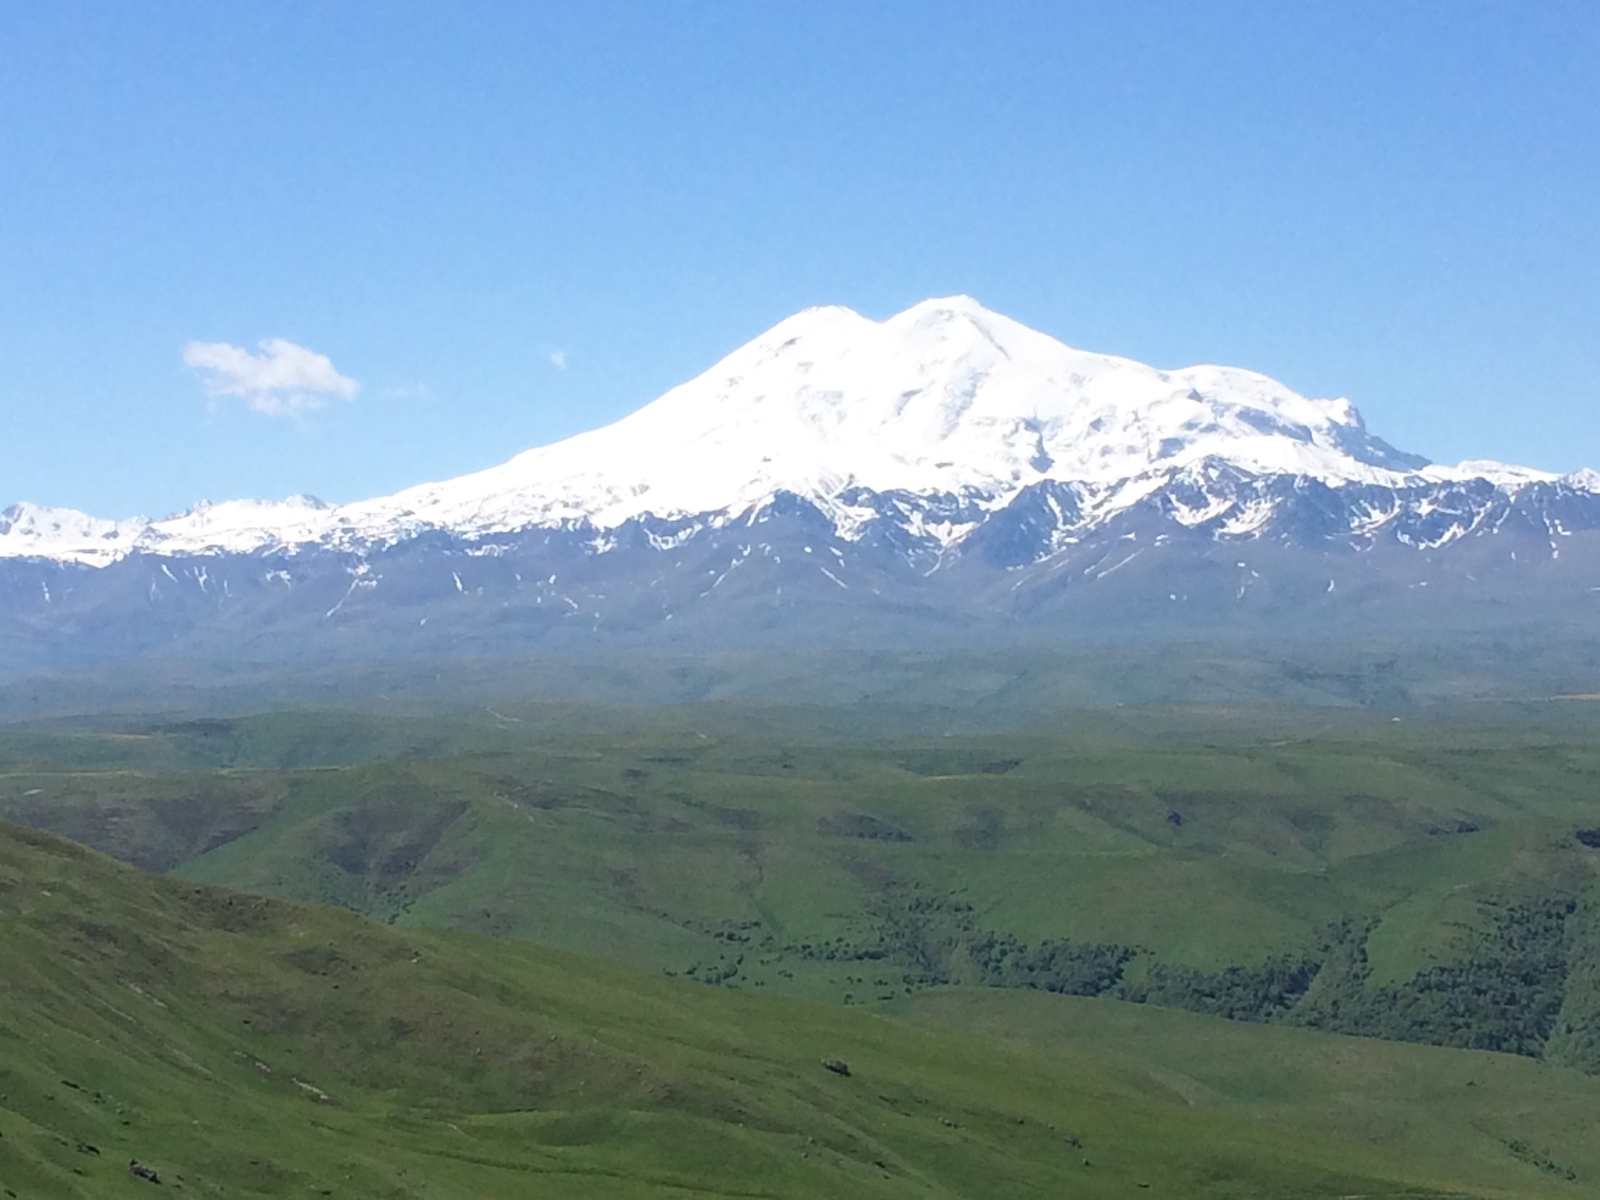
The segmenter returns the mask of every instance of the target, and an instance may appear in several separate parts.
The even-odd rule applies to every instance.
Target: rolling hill
[[[1365,1045],[1355,1052],[1373,1123],[1397,1097],[1448,1092],[1452,1103],[1407,1129],[1311,1128],[1321,1088],[1350,1073],[1341,1039],[1292,1031],[1246,1030],[1245,1037],[1302,1039],[1276,1111],[1243,1119],[1214,1079],[1218,1061],[1189,1075],[1057,1038],[1048,1052],[964,1027],[956,1032],[879,1015],[696,986],[561,952],[465,934],[387,928],[336,910],[248,896],[136,871],[53,836],[0,824],[0,950],[7,968],[0,1019],[0,1187],[16,1200],[149,1194],[127,1164],[143,1164],[170,1190],[201,1195],[393,1197],[570,1196],[1185,1196],[1557,1197],[1575,1194],[1597,1167],[1588,1131],[1600,1083],[1503,1056]],[[1084,1009],[1041,1009],[1026,1037],[1093,1036]]]
[[[0,735],[0,814],[76,836],[128,861],[209,883],[343,906],[399,926],[460,928],[565,947],[735,989],[865,1005],[952,983],[1105,995],[1261,1021],[1532,1055],[1598,1071],[1600,928],[1594,904],[1600,852],[1582,838],[1600,827],[1592,715],[1581,701],[1536,708],[1409,716],[1398,722],[1357,710],[1177,709],[1084,713],[1028,731],[931,739],[807,727],[798,713],[530,706],[429,721],[306,713],[103,728],[19,727]]]

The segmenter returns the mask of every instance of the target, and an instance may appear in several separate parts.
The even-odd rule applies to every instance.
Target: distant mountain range
[[[612,425],[525,453],[486,471],[337,507],[308,498],[202,504],[167,519],[116,521],[18,503],[0,514],[0,667],[77,664],[150,653],[274,659],[309,654],[434,654],[630,645],[719,646],[902,644],[980,635],[1013,638],[1200,636],[1219,629],[1303,632],[1587,623],[1600,604],[1600,473],[1558,475],[1489,461],[1438,466],[1374,437],[1349,401],[1310,399],[1259,373],[1212,365],[1166,370],[1075,349],[960,297],[925,302],[880,323],[843,308],[814,308],[787,319],[700,375]]]

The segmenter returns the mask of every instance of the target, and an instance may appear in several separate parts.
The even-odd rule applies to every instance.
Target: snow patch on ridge
[[[81,562],[90,565],[103,565],[120,559],[132,550],[150,523],[142,518],[120,521],[102,519],[71,509],[39,506],[23,502],[0,511],[0,557],[32,557]]]

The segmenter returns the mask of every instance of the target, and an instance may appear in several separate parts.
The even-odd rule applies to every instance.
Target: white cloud
[[[352,398],[360,388],[356,381],[336,371],[328,357],[280,338],[265,338],[259,343],[260,355],[226,343],[190,342],[183,347],[183,362],[204,374],[207,393],[213,398],[236,397],[256,412],[276,416],[295,416],[321,407],[331,397]]]
[[[550,352],[548,356],[550,362],[559,369],[565,369],[567,365],[566,357],[563,350],[558,349]]]

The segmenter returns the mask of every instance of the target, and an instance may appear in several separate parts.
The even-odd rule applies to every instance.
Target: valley
[[[1114,1138],[1167,1195],[1556,1195],[1596,1177],[1591,1108],[1578,1098],[1600,1087],[1599,716],[1580,701],[1410,711],[1245,706],[1080,709],[1008,731],[918,736],[833,710],[519,702],[429,716],[303,710],[238,718],[104,718],[0,728],[0,817],[60,832],[164,879],[11,828],[6,929],[20,937],[39,913],[64,922],[14,960],[37,962],[62,997],[66,977],[130,992],[130,983],[218,1031],[246,1015],[326,1093],[370,1098],[340,1105],[316,1153],[298,1146],[302,1119],[284,1091],[227,1102],[258,1107],[256,1126],[286,1176],[337,1170],[362,1183],[331,1194],[451,1195],[434,1139],[502,1139],[515,1111],[520,1150],[483,1145],[467,1156],[488,1171],[577,1186],[565,1173],[620,1172],[639,1195],[673,1184],[672,1156],[691,1143],[718,1157],[735,1147],[771,1195],[984,1194],[985,1154],[1019,1154],[1009,1138],[970,1140],[980,1093],[993,1126],[1125,1129]],[[525,1096],[446,1025],[425,1080],[388,1079],[419,1022],[412,997],[370,983],[418,957],[475,1023],[507,1022],[494,1063],[531,1035],[495,1004],[556,1005],[612,1050],[649,1062],[618,1072],[585,1059],[552,1088],[621,1087],[595,1108],[544,1092]],[[799,1083],[824,1058],[948,1071],[939,1096],[970,1096],[942,1134],[893,1151],[906,1165],[889,1171],[880,1118],[836,1109]],[[651,1037],[621,1031],[643,1011],[723,1031],[696,1058],[695,1077],[719,1095],[685,1141],[676,1083],[647,1098],[617,1080],[657,1069]],[[70,1119],[34,1094],[27,1117],[38,1180],[73,1159],[44,1131],[83,1117],[89,1143],[116,1132],[88,1108]],[[1075,1194],[1104,1195],[1049,1137],[1006,1168],[1021,1195],[1046,1187],[1058,1169]],[[192,1104],[186,1088],[203,1089],[227,1040],[174,1042],[170,1097],[140,1103]],[[100,1071],[134,1071],[112,1062],[102,1034],[20,1033],[33,1052],[87,1054]],[[828,1175],[819,1163],[774,1166],[787,1136],[840,1136]],[[87,889],[112,889],[62,906],[57,886],[15,883],[35,869],[88,874]],[[1083,1103],[1059,1120],[1036,1097],[1087,1088]],[[781,1122],[755,1078],[776,1071],[788,1106]],[[362,1059],[341,1039],[389,1037],[392,1050]],[[1327,1183],[1323,1172],[1379,1172],[1389,1182]],[[410,1162],[414,1192],[376,1159]],[[882,1096],[930,1089],[900,1074]],[[282,1179],[228,1194],[290,1194]],[[255,915],[236,928],[215,914],[232,906]],[[325,1013],[302,987],[334,989]],[[77,1081],[89,1067],[39,1067]]]
[[[0,941],[8,971],[0,1029],[0,1179],[12,1197],[143,1195],[123,1164],[132,1158],[178,1192],[242,1196],[938,1196],[1041,1195],[1562,1197],[1600,1170],[1591,1131],[1600,1082],[1508,1055],[1405,1047],[1032,993],[937,989],[873,1012],[710,988],[511,939],[378,925],[339,910],[242,895],[118,865],[55,837],[0,824]]]

